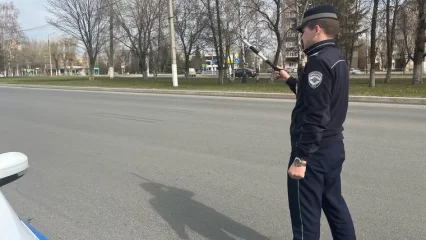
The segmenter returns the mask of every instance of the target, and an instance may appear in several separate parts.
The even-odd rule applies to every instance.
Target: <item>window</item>
[[[291,38],[295,38],[296,37],[296,33],[292,32],[288,32],[290,33],[287,33],[287,37]]]
[[[287,52],[286,56],[289,57],[298,57],[298,56],[297,52],[293,51],[289,52]]]
[[[296,45],[295,42],[286,42],[285,46],[288,48],[293,47],[297,46]]]
[[[285,18],[295,18],[296,17],[296,13],[294,12],[285,12],[284,15]]]

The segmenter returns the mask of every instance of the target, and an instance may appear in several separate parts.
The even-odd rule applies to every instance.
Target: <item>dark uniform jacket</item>
[[[308,58],[306,65],[299,79],[291,77],[287,80],[287,84],[296,95],[297,101],[292,114],[290,130],[293,154],[298,157],[309,162],[310,155],[314,153],[320,148],[326,147],[338,141],[343,139],[343,124],[346,118],[348,106],[349,84],[349,71],[347,63],[339,52],[333,40],[326,40],[315,44],[304,51]]]

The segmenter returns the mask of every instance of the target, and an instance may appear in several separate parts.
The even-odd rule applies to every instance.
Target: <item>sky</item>
[[[20,12],[19,19],[22,29],[29,29],[37,27],[44,26],[42,28],[38,28],[30,31],[25,31],[25,34],[32,39],[47,40],[49,34],[56,32],[56,34],[52,35],[51,38],[54,38],[55,35],[59,36],[61,32],[51,26],[47,26],[46,17],[49,15],[45,9],[45,5],[47,4],[47,0],[0,0],[0,2],[7,2],[11,1],[18,8]]]

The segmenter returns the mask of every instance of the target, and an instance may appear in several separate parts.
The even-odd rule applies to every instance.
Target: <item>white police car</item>
[[[0,239],[15,240],[46,240],[48,239],[26,221],[18,217],[0,190]],[[28,168],[28,159],[25,154],[17,152],[10,152],[8,153],[0,154],[0,187],[1,187],[18,179],[24,175]]]

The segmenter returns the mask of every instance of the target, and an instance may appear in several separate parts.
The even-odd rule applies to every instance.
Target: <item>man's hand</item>
[[[304,178],[306,170],[306,166],[297,166],[293,163],[290,167],[288,171],[289,177],[293,179],[300,179]]]
[[[275,76],[277,79],[287,81],[288,78],[290,78],[290,75],[283,69],[279,70],[281,71],[275,71]]]

